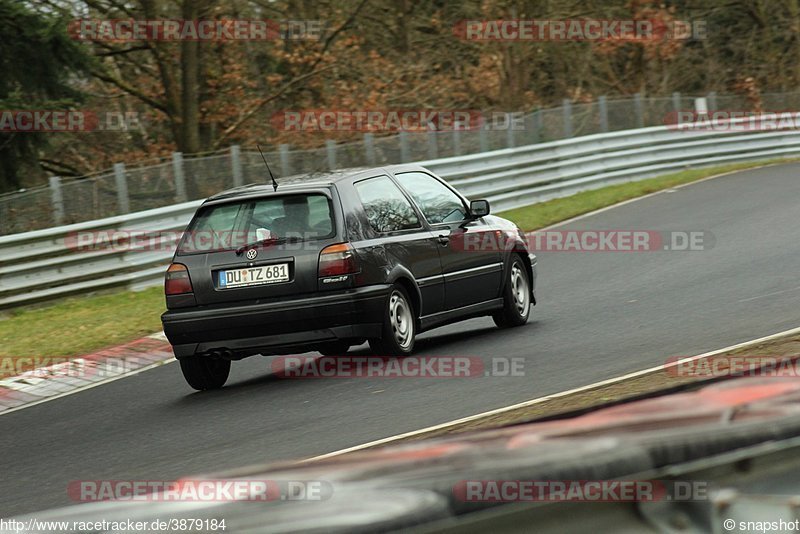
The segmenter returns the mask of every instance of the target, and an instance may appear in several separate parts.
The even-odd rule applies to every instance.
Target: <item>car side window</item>
[[[331,234],[333,230],[331,215],[331,211],[328,199],[321,195],[309,196],[308,202],[309,206],[309,219],[311,226],[323,235]]]
[[[413,198],[430,224],[457,222],[466,219],[467,212],[460,197],[438,180],[423,172],[398,173],[396,177],[399,182]]]
[[[356,182],[355,187],[363,206],[370,224],[376,231],[382,233],[410,229],[421,228],[421,224],[411,204],[392,180],[387,175]]]

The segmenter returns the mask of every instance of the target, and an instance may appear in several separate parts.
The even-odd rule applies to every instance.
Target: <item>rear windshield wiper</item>
[[[274,237],[269,237],[250,243],[246,244],[238,248],[235,252],[238,257],[247,250],[254,247],[267,244],[276,242],[280,240],[280,238]]]
[[[294,243],[302,241],[302,239],[298,237],[269,237],[242,246],[238,248],[235,252],[237,256],[242,255],[246,250],[262,245],[277,243]]]

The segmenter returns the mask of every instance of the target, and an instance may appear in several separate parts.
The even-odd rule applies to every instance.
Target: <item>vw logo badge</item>
[[[259,252],[255,249],[249,249],[246,254],[247,259],[252,260],[256,258],[258,253]]]

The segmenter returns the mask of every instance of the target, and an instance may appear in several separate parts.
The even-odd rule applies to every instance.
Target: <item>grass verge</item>
[[[0,358],[31,357],[66,357],[84,354],[106,347],[121,344],[157,331],[161,328],[160,315],[165,309],[163,290],[160,286],[138,292],[119,292],[81,297],[72,297],[44,307],[11,310],[0,322]]]
[[[0,317],[0,357],[66,357],[79,355],[132,340],[160,329],[160,315],[164,309],[163,290],[159,287],[139,292],[122,292],[69,298],[45,307],[13,310]],[[772,160],[767,162],[742,163],[709,168],[688,170],[650,179],[611,186],[504,212],[500,215],[512,220],[525,230],[533,230],[626,200],[718,174],[750,168],[781,160]]]

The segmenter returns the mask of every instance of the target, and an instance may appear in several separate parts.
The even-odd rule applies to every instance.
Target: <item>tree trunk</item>
[[[181,107],[181,138],[179,142],[180,150],[185,153],[195,153],[200,151],[199,120],[199,72],[198,41],[184,40],[181,43],[181,68],[182,84]],[[198,9],[195,0],[184,0],[182,7],[182,19],[187,20],[198,20]]]

